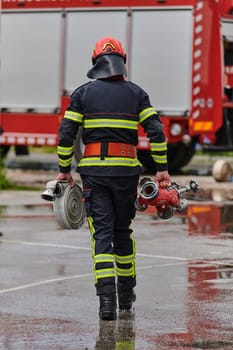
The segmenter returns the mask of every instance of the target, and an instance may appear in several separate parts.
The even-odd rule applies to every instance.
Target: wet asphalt
[[[119,312],[116,321],[99,321],[98,312],[98,300],[94,291],[89,231],[86,223],[78,230],[65,230],[60,228],[54,216],[51,203],[45,201],[40,198],[40,191],[2,191],[0,195],[1,205],[0,230],[2,234],[0,241],[0,349],[9,350],[69,350],[74,349],[87,350],[140,350],[233,349],[233,201],[221,202],[190,200],[187,209],[168,220],[159,220],[153,207],[145,213],[138,213],[133,223],[134,233],[137,243],[137,298],[134,308],[131,312]]]
[[[100,321],[98,314],[98,299],[95,294],[89,232],[86,220],[80,230],[64,230],[57,223],[51,203],[41,199],[41,190],[0,191],[0,350],[142,350],[233,349],[233,183],[215,183],[211,177],[193,176],[201,184],[198,195],[188,197],[188,206],[183,212],[177,213],[169,220],[158,219],[155,209],[151,207],[144,213],[138,212],[133,223],[134,234],[137,244],[137,285],[135,290],[137,297],[133,310],[129,312],[118,312],[117,321]],[[29,178],[35,181],[32,173],[23,173],[17,170],[12,170],[18,181]],[[46,182],[46,177],[37,171],[37,183],[40,174],[42,184]],[[53,179],[55,174],[47,172],[47,180]],[[179,182],[185,182],[188,178],[174,177]]]

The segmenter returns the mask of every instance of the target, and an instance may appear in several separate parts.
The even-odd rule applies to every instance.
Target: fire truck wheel
[[[168,162],[169,172],[172,173],[179,171],[181,168],[188,164],[194,155],[195,153],[195,140],[194,140],[189,144],[187,145],[182,142],[175,144],[168,144]]]
[[[10,145],[1,145],[0,148],[0,159],[6,158],[7,155],[10,150]]]
[[[26,146],[22,145],[24,146],[15,146],[15,154],[19,156],[22,155],[29,155],[29,151],[28,146],[24,145]]]

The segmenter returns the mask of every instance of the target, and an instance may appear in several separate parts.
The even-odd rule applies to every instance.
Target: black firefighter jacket
[[[163,126],[157,113],[154,107],[152,107],[147,93],[137,85],[129,81],[121,79],[100,79],[87,83],[77,88],[71,96],[71,102],[65,113],[60,125],[58,137],[59,141],[57,150],[59,159],[59,168],[62,173],[70,172],[74,148],[73,143],[80,126],[83,126],[83,141],[84,145],[91,143],[101,142],[105,144],[109,142],[130,144],[136,146],[138,142],[138,125],[140,124],[149,137],[152,157],[156,164],[157,170],[167,170],[167,146],[163,130]],[[82,158],[78,165],[77,171],[81,174],[91,175],[126,176],[135,175],[141,173],[142,166],[136,157],[132,158],[117,156],[112,157],[106,154],[93,157],[90,156]]]

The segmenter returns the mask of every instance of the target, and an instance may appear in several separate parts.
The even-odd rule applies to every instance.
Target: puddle
[[[162,224],[160,225],[182,224],[187,226],[188,235],[193,236],[204,235],[210,238],[229,239],[233,239],[233,202],[220,202],[222,203],[211,201],[188,201],[188,204],[186,208],[180,212],[176,212],[170,219],[166,220],[159,219],[157,215],[156,208],[152,206],[148,207],[145,212],[137,212],[136,221],[145,221],[145,224],[153,225]]]
[[[219,202],[190,200],[186,209],[167,220],[156,220],[155,208],[150,207],[150,212],[139,213],[136,220],[137,230],[144,232],[138,239],[138,248],[144,252],[140,256],[140,262],[145,268],[138,271],[137,300],[134,313],[122,313],[115,322],[98,322],[98,305],[93,303],[95,293],[89,290],[91,285],[89,251],[81,250],[77,255],[78,246],[90,248],[87,227],[78,234],[60,231],[43,217],[53,217],[52,203],[0,206],[0,219],[7,218],[1,247],[2,281],[3,288],[12,288],[19,285],[18,290],[2,293],[5,314],[1,313],[2,325],[0,333],[0,342],[4,340],[6,349],[60,349],[131,350],[135,349],[152,350],[162,350],[213,349],[224,350],[233,349],[232,293],[233,287],[233,255],[232,251],[233,225],[233,202]],[[63,276],[65,281],[60,280],[58,286],[54,281]],[[81,282],[71,276],[83,276]],[[41,279],[46,282],[41,286]]]
[[[201,203],[189,204],[187,208],[187,216],[188,230],[190,235],[200,234],[215,237],[227,239],[233,239],[233,202],[231,203],[218,204],[214,203]]]

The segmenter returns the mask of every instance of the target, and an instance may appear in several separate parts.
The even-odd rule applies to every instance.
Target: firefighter
[[[138,124],[142,125],[150,140],[151,154],[157,166],[155,181],[171,183],[167,168],[167,147],[162,125],[155,108],[151,106],[147,93],[134,83],[126,80],[126,55],[122,46],[121,42],[111,37],[105,37],[96,43],[92,57],[92,67],[87,74],[88,78],[95,79],[79,87],[72,93],[70,104],[65,113],[59,128],[59,142],[57,150],[58,154],[60,171],[56,180],[68,180],[73,187],[74,181],[70,172],[73,152],[73,143],[80,125],[83,129],[83,142],[85,146],[84,156],[79,162],[77,169],[81,177],[85,202],[86,211],[91,237],[96,293],[99,298],[99,315],[102,320],[116,320],[117,297],[119,310],[130,310],[136,298],[134,290],[136,283],[135,254],[135,240],[132,233],[131,222],[135,215],[135,204],[139,176],[142,171],[142,164],[137,160],[136,147],[138,140]]]

